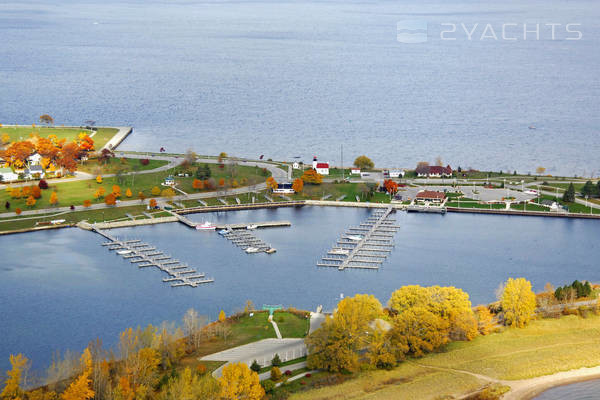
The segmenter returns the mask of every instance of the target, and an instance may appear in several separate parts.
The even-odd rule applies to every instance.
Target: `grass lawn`
[[[461,201],[460,203],[458,202],[447,202],[446,205],[448,207],[452,207],[469,208],[488,209],[501,210],[506,208],[506,204],[500,204],[494,203],[490,205],[491,204],[482,204],[475,202],[466,202]]]
[[[168,161],[162,160],[149,159],[148,165],[143,165],[140,159],[128,158],[121,159],[117,158],[111,158],[104,164],[101,163],[96,159],[86,161],[78,166],[78,171],[90,173],[97,175],[112,174],[116,173],[119,169],[129,171],[142,171],[154,169],[162,166],[168,164]]]
[[[302,318],[295,315],[291,313],[284,311],[275,311],[273,317],[279,328],[282,337],[287,338],[300,338],[304,337],[308,334],[309,326],[309,318]]]
[[[523,204],[511,204],[511,209],[523,211],[535,211],[550,212],[551,210],[547,207],[542,206],[537,204],[528,203],[527,205]]]
[[[513,380],[529,378],[579,368],[600,365],[600,316],[592,316],[584,318],[576,316],[564,316],[559,319],[545,319],[532,322],[526,329],[507,329],[502,332],[479,337],[470,342],[454,342],[445,347],[443,352],[404,362],[390,372],[382,370],[360,373],[355,378],[337,385],[295,394],[289,398],[294,400],[343,398],[360,399],[437,399],[457,397],[482,387],[485,383],[477,378],[451,370],[465,370],[499,379]],[[433,370],[426,366],[445,368],[450,370]]]
[[[326,182],[319,185],[304,185],[303,192],[289,196],[290,199],[296,200],[309,199],[318,200],[327,195],[332,195],[326,200],[334,201],[345,194],[343,201],[348,201],[355,202],[357,194],[362,202],[366,201],[366,194],[362,194],[362,190],[367,186],[361,183],[342,183],[338,184]],[[385,193],[375,192],[372,197],[367,200],[371,202],[384,203],[389,203],[390,199],[389,195]]]
[[[97,222],[121,219],[127,219],[128,213],[134,216],[142,216],[142,212],[146,211],[146,207],[141,205],[137,206],[114,208],[109,208],[98,210],[78,211],[56,214],[58,213],[45,214],[31,218],[32,216],[18,216],[0,219],[0,231],[19,229],[31,228],[36,226],[36,222],[46,222],[58,219],[65,219],[66,223],[75,223],[85,219],[91,222]],[[154,213],[153,216],[160,216],[158,213]]]
[[[30,138],[32,134],[36,134],[42,137],[46,137],[49,135],[54,134],[60,139],[64,138],[68,141],[75,140],[80,132],[87,132],[90,136],[94,133],[92,131],[81,128],[47,127],[35,125],[35,128],[31,126],[10,127],[6,126],[0,127],[0,136],[4,134],[8,134],[12,142],[26,140]],[[97,151],[104,146],[119,130],[112,128],[98,128],[92,139],[94,140],[95,148]]]

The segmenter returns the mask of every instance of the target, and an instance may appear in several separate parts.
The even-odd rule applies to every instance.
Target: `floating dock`
[[[324,267],[334,267],[343,270],[348,268],[367,269],[379,269],[380,265],[386,260],[387,256],[392,250],[394,246],[393,235],[399,228],[395,223],[395,219],[391,215],[394,210],[392,206],[387,208],[375,210],[369,218],[358,226],[349,228],[337,242],[337,246],[333,247],[317,264],[317,266]]]
[[[202,284],[214,282],[213,278],[206,278],[204,273],[198,273],[196,270],[164,253],[156,250],[157,249],[138,239],[122,241],[102,230],[94,226],[93,230],[110,241],[102,243],[102,246],[107,246],[108,250],[112,251],[123,252],[121,256],[140,268],[151,267],[155,267],[169,275],[169,278],[163,278],[163,282],[173,282],[170,286],[175,287],[186,286],[197,287]]]
[[[300,200],[296,201],[258,203],[236,204],[226,205],[206,206],[192,207],[174,210],[174,213],[181,215],[191,213],[202,213],[222,211],[232,211],[252,209],[272,208],[283,207],[301,207],[305,205],[305,201]],[[268,200],[270,197],[265,196]]]
[[[234,230],[230,228],[222,236],[231,241],[235,245],[243,250],[249,254],[256,253],[264,252],[269,253],[273,253],[276,251],[272,247],[257,237],[249,231],[245,230]]]

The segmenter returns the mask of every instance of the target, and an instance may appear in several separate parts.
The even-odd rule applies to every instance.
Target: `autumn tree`
[[[406,310],[398,314],[393,321],[392,336],[392,342],[396,347],[407,349],[407,353],[417,357],[434,350],[445,344],[449,341],[449,325],[448,321],[428,310],[425,306],[417,305]]]
[[[354,161],[353,165],[358,168],[362,170],[368,170],[374,168],[374,164],[371,159],[364,155],[362,155],[357,157]]]
[[[105,204],[109,206],[113,206],[116,205],[116,197],[114,193],[109,193],[105,198]]]
[[[304,184],[304,182],[302,179],[298,178],[297,178],[293,181],[292,188],[294,191],[294,192],[298,193],[302,192]]]
[[[493,331],[493,317],[488,307],[484,305],[478,305],[475,309],[475,316],[478,323],[478,330],[481,335],[486,335]]]
[[[359,358],[358,353],[366,347],[370,340],[370,324],[384,313],[380,303],[373,295],[358,294],[353,297],[348,297],[340,301],[334,314],[326,319],[319,329],[309,335],[305,340],[309,351],[309,355],[307,361],[310,368],[325,369],[334,372],[359,370]]]
[[[522,328],[527,325],[530,320],[534,317],[536,305],[536,296],[532,289],[531,283],[524,278],[517,278],[515,279],[509,278],[505,284],[501,299],[501,305],[503,312],[504,323],[509,326]]]
[[[18,206],[15,210],[16,215],[20,215],[22,212],[22,211]]]
[[[311,168],[304,171],[303,176],[302,174],[301,179],[304,183],[311,184],[321,184],[323,179],[322,175],[316,172],[316,170]]]
[[[170,198],[175,196],[175,191],[171,188],[166,188],[161,192],[161,196]]]
[[[192,185],[195,190],[200,190],[204,189],[204,181],[199,179],[197,179],[195,178]]]
[[[103,187],[99,187],[95,192],[94,196],[96,199],[100,199],[100,198],[104,197],[105,193],[105,189]]]
[[[144,201],[146,197],[143,191],[139,191],[138,194],[138,199],[142,202]]]
[[[48,114],[44,114],[39,117],[39,119],[40,123],[48,125],[50,125],[54,123],[54,119],[49,115]]]
[[[126,193],[125,192],[126,197],[131,198],[132,196],[132,192],[130,188],[127,188]]]
[[[194,400],[198,399],[215,400],[220,398],[220,385],[213,377],[205,375],[201,377],[193,373],[190,368],[185,368],[178,376],[174,376],[169,379],[167,384],[158,397],[159,400]]]
[[[218,317],[219,322],[224,322],[226,319],[226,315],[224,311],[225,310],[221,310]]]
[[[258,374],[252,371],[243,363],[230,363],[225,366],[222,371],[222,375],[218,380],[221,387],[220,395],[222,399],[228,399],[235,400],[239,399],[256,400],[260,400],[265,396],[265,392],[260,384]]]
[[[14,142],[9,145],[6,149],[0,152],[0,156],[8,166],[18,168],[25,168],[27,158],[35,153],[35,148],[34,144],[29,141],[22,141],[20,142]]]
[[[151,194],[154,196],[159,196],[161,192],[160,188],[158,186],[154,186],[151,191]]]
[[[278,184],[274,178],[272,177],[268,177],[266,180],[266,184],[268,189],[274,190],[278,188]]]
[[[88,348],[86,348],[81,357],[80,362],[84,369],[83,373],[73,381],[67,389],[61,395],[61,400],[88,400],[94,398],[94,392],[90,386],[91,382],[90,375],[92,371],[92,361],[91,354]]]
[[[56,205],[58,202],[58,197],[56,192],[54,190],[51,194],[49,201],[50,205]]]
[[[101,175],[98,175],[96,178],[96,182],[99,184],[101,184],[103,180]]]
[[[70,172],[74,172],[77,167],[77,160],[79,156],[80,151],[78,145],[75,143],[67,143],[61,148],[56,164],[60,167]]]
[[[83,201],[83,206],[87,208],[91,206],[91,204],[92,204],[90,200],[87,199]]]
[[[220,178],[219,181],[219,187],[223,187],[225,186],[225,182],[224,178]]]
[[[157,206],[157,201],[154,199],[150,199],[149,204],[150,207],[152,208],[156,208]]]
[[[28,366],[28,359],[21,354],[15,355],[10,355],[11,370],[7,372],[8,377],[5,381],[5,386],[0,395],[0,399],[5,400],[21,399],[23,395],[23,391],[20,387],[23,375]]]
[[[270,379],[275,382],[279,381],[281,378],[282,374],[280,368],[276,366],[273,366],[270,371]]]
[[[545,167],[539,166],[536,169],[536,173],[539,175],[543,175],[545,173],[546,169]]]
[[[27,198],[26,203],[26,205],[31,208],[31,207],[35,206],[36,202],[36,199],[31,195]]]
[[[117,198],[121,197],[121,190],[120,186],[117,185],[113,185],[112,188],[112,194]]]
[[[31,189],[31,195],[36,199],[37,199],[41,198],[42,192],[41,194],[41,190],[39,186],[32,186]]]
[[[390,179],[384,181],[384,186],[389,194],[395,194],[398,190],[398,184],[392,180]]]

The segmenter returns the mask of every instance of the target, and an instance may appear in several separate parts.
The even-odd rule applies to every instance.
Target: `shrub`
[[[203,375],[207,372],[207,369],[205,365],[204,364],[200,364],[196,367],[198,374]]]
[[[18,215],[20,215],[22,211],[20,208],[16,208],[15,213]]]
[[[287,370],[283,373],[287,376],[291,376],[292,375],[292,371],[291,370]]]
[[[253,371],[258,373],[259,372],[261,368],[260,364],[258,364],[257,360],[254,360],[249,368]]]
[[[282,374],[279,368],[275,366],[271,369],[271,373],[270,376],[271,380],[275,382],[281,379]]]
[[[305,374],[306,379],[307,378],[310,378],[312,376],[310,375],[312,374],[309,373]]]
[[[282,362],[279,355],[278,356],[277,352],[271,361],[272,366],[276,367],[281,366]]]
[[[47,180],[41,179],[38,184],[38,187],[41,189],[48,189],[48,183],[45,181]]]
[[[140,159],[140,164],[145,166],[149,164],[149,159],[145,158],[144,159]]]
[[[271,393],[275,387],[275,383],[273,381],[269,380],[265,380],[261,382],[260,383],[266,393]]]

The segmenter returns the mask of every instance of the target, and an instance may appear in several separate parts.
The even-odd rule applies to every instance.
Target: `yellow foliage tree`
[[[4,400],[21,399],[23,394],[21,387],[20,389],[21,378],[25,368],[27,367],[28,359],[21,354],[15,355],[10,355],[11,370],[7,372],[8,377],[5,382],[5,386],[3,390],[0,394],[0,398]]]
[[[224,311],[222,309],[219,314],[218,320],[221,322],[224,322],[226,318],[226,315]]]
[[[449,325],[448,321],[433,313],[423,306],[415,306],[401,313],[395,318],[391,334],[392,336],[392,342],[395,346],[408,348],[408,353],[418,357],[426,353],[434,350],[445,344],[449,341]]]
[[[95,198],[98,199],[102,198],[103,197],[105,193],[105,189],[102,187],[101,187],[97,189],[94,195]]]
[[[94,392],[90,386],[91,382],[90,375],[92,371],[92,360],[91,353],[87,347],[80,358],[80,362],[84,369],[83,373],[73,381],[67,389],[61,395],[61,400],[88,400],[94,398]]]
[[[96,182],[99,184],[101,184],[103,180],[102,181],[102,176],[100,175],[99,174],[96,178]]]
[[[113,185],[112,188],[112,194],[117,198],[121,197],[121,190],[120,186],[117,185]]]
[[[56,192],[52,192],[51,197],[50,195],[49,203],[52,205],[56,205],[58,202],[58,197]]]
[[[154,186],[151,191],[151,193],[153,196],[157,196],[160,195],[161,191],[159,187],[158,186]]]
[[[131,198],[132,196],[132,192],[130,188],[127,188],[125,195],[126,193],[126,197]]]
[[[490,312],[489,308],[484,305],[478,305],[475,309],[475,316],[477,320],[478,324],[478,330],[481,335],[486,335],[490,333],[493,329],[493,317]]]
[[[226,365],[222,371],[222,377],[218,379],[221,387],[220,395],[222,399],[228,399],[235,400],[239,399],[256,400],[260,400],[265,396],[265,392],[259,381],[259,377],[257,373],[252,371],[243,363],[232,363]]]
[[[362,155],[357,157],[354,161],[354,166],[362,170],[366,170],[374,168],[374,164],[370,158],[364,155]]]
[[[171,188],[166,188],[161,192],[161,196],[170,198],[174,196],[175,196],[175,191]]]
[[[536,298],[530,282],[523,278],[519,278],[515,279],[509,278],[505,285],[501,298],[501,306],[503,311],[504,321],[507,326],[523,328],[534,316],[536,305]]]

